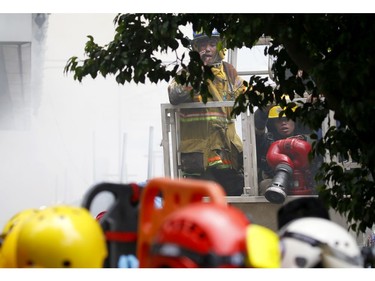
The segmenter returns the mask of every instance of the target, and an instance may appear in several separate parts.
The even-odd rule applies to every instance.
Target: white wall
[[[11,14],[1,14],[0,19],[0,41],[16,42],[20,42],[31,41],[32,33],[31,18],[31,14],[19,14],[13,13]]]
[[[97,182],[106,181],[120,182],[120,167],[123,159],[126,169],[122,179],[126,182],[138,182],[147,180],[149,140],[150,127],[154,127],[153,134],[154,167],[153,176],[161,176],[163,172],[162,162],[160,104],[168,101],[166,82],[156,85],[118,85],[112,77],[106,79],[99,77],[94,80],[88,77],[81,83],[73,80],[73,74],[64,75],[63,69],[68,59],[75,55],[83,59],[84,46],[88,39],[86,35],[93,35],[97,43],[103,45],[112,40],[115,30],[113,23],[115,14],[73,14],[50,14],[48,21],[48,32],[46,38],[43,56],[33,56],[33,70],[41,69],[42,73],[33,73],[41,78],[32,86],[41,90],[40,104],[32,117],[31,129],[26,131],[0,131],[0,215],[0,228],[13,215],[19,211],[28,208],[38,208],[42,206],[57,203],[79,203],[87,189]],[[126,146],[124,155],[122,150],[123,142]]]

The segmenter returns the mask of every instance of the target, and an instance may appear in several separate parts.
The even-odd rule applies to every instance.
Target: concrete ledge
[[[253,196],[244,195],[240,196],[227,196],[226,199],[228,203],[268,203],[274,205],[281,206],[282,204],[275,204],[270,202],[263,196]],[[292,196],[288,196],[283,204],[284,204],[288,202],[297,198],[306,197],[319,197],[316,195],[303,195],[305,196],[297,195],[299,196],[294,195]]]
[[[304,197],[318,197],[309,195],[310,196],[288,196],[283,204],[275,204],[271,203],[264,198],[264,196],[233,196],[227,197],[228,204],[240,209],[246,214],[252,223],[261,225],[269,228],[275,231],[278,231],[277,226],[277,213],[280,207],[289,202],[297,198]],[[361,246],[364,244],[364,234],[357,235],[354,231],[348,229],[348,225],[345,217],[341,215],[332,209],[329,210],[331,220],[337,223],[342,226],[350,232],[357,241],[358,245]]]

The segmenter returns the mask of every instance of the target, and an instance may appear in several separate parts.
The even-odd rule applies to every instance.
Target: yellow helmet
[[[279,106],[273,106],[269,111],[268,118],[270,119],[275,118],[279,118],[279,115],[282,110],[283,112],[283,108],[282,108]],[[284,117],[285,117],[285,113],[281,116]]]
[[[284,117],[286,116],[284,112],[282,115],[283,116],[280,116],[280,112],[287,109],[287,107],[282,108],[281,106],[277,105],[275,106],[273,106],[269,111],[268,118],[270,119]],[[292,102],[289,96],[289,95],[282,94],[281,99],[285,99],[288,105],[288,103]],[[297,105],[292,108],[291,108],[293,112],[295,111],[298,105]]]
[[[27,267],[56,268],[102,268],[108,253],[104,233],[98,221],[92,216],[88,210],[82,207],[78,207],[62,205],[46,207],[36,215],[30,218],[22,224],[18,237],[16,259],[17,257],[17,266],[22,268]]]
[[[281,108],[283,107],[276,105],[278,106],[274,106],[269,110],[268,117],[270,119],[278,118],[282,117],[286,117],[285,112],[280,116],[280,112],[287,109],[285,108],[287,107]],[[292,111],[295,111],[297,107],[298,106],[296,106],[292,108]]]
[[[16,247],[20,226],[22,224],[18,224],[13,227],[13,229],[5,237],[2,244],[1,248],[0,261],[0,268],[15,268],[17,267],[16,260]]]
[[[13,216],[5,225],[3,229],[2,236],[3,242],[1,246],[0,261],[0,268],[17,268],[16,259],[16,254],[17,240],[20,228],[22,227],[22,223],[35,214],[40,210],[37,209],[26,209],[21,211]]]
[[[277,268],[281,267],[282,249],[281,250],[278,234],[272,230],[266,227],[260,225],[254,224],[249,224],[247,227],[246,232],[247,266],[254,268]]]
[[[39,210],[37,209],[29,208],[31,209],[26,209],[19,212],[10,218],[6,224],[5,225],[2,231],[2,237],[6,238],[5,237],[9,231],[10,232],[13,228],[13,227],[32,214],[36,213]]]

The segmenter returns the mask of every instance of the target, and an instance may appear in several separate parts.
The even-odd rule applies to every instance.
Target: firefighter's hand
[[[193,101],[196,102],[201,102],[202,100],[202,98],[200,94],[199,93],[195,93],[193,97]]]
[[[189,92],[189,94],[192,89],[193,91],[193,87],[189,84],[190,85],[184,86],[184,90],[185,92]]]

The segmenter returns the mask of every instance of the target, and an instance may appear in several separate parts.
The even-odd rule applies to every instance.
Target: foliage
[[[152,82],[168,81],[175,76],[181,84],[191,84],[193,88],[200,91],[205,103],[208,94],[206,82],[211,76],[209,69],[203,66],[198,54],[191,49],[188,37],[181,31],[181,27],[192,24],[194,30],[204,30],[208,35],[215,27],[225,39],[227,49],[245,46],[251,48],[261,36],[271,36],[272,44],[264,51],[275,57],[274,76],[278,86],[274,91],[262,77],[252,77],[246,83],[250,86],[244,96],[237,98],[233,113],[237,115],[249,108],[252,112],[254,106],[262,107],[275,99],[277,103],[285,103],[281,96],[286,93],[293,97],[307,90],[316,98],[320,97],[315,103],[307,102],[295,111],[287,110],[287,116],[300,120],[317,131],[328,113],[332,112],[337,124],[329,124],[329,129],[323,138],[314,140],[313,155],[323,155],[332,161],[321,166],[316,178],[323,183],[318,187],[319,194],[327,204],[346,217],[353,230],[363,232],[375,222],[375,189],[373,178],[375,163],[375,148],[373,139],[375,127],[375,119],[372,114],[375,107],[375,94],[372,79],[375,63],[375,57],[371,55],[375,38],[375,22],[372,15],[362,14],[222,14],[118,14],[114,20],[116,31],[113,41],[104,46],[98,46],[90,35],[85,47],[86,58],[82,60],[77,57],[70,57],[63,72],[73,72],[75,80],[81,81],[86,75],[95,78],[99,74],[103,76],[114,75],[119,85],[128,82],[145,83],[146,79]],[[176,59],[172,64],[164,65],[158,54],[172,52],[176,53]],[[177,51],[179,46],[185,46],[188,54],[179,55]],[[358,164],[354,169],[344,166],[349,160]],[[301,68],[304,72],[304,77],[297,77],[297,72]],[[289,77],[285,75],[287,69],[293,74]],[[303,83],[310,77],[314,82]],[[188,75],[178,69],[188,70]]]

